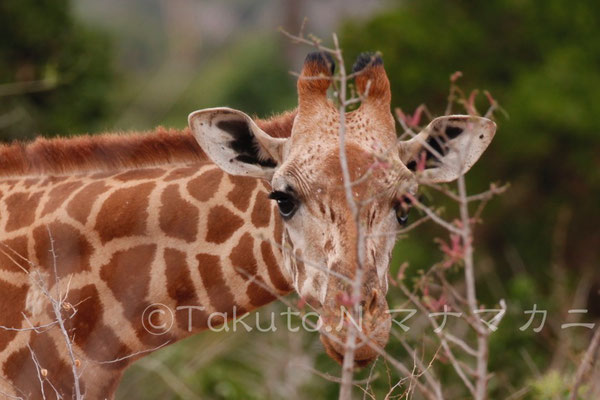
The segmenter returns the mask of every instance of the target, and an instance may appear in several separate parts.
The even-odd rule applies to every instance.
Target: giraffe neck
[[[55,320],[41,288],[32,277],[42,277],[48,291],[55,294],[55,275],[60,290],[77,312],[66,320],[66,326],[73,339],[75,353],[84,365],[82,379],[89,397],[110,396],[123,369],[137,358],[198,331],[225,321],[214,312],[231,318],[234,307],[238,316],[261,306],[290,291],[290,278],[281,268],[281,220],[274,206],[267,198],[267,185],[255,179],[228,176],[210,162],[186,166],[168,166],[83,174],[75,176],[5,178],[0,181],[0,295],[0,325],[22,329],[30,323],[40,326]],[[58,330],[53,328],[44,333],[7,331],[0,328],[0,391],[5,380],[11,387],[24,388],[40,396],[40,385],[30,378],[36,375],[29,348],[37,354],[41,364],[48,372],[47,380],[65,394],[71,392],[72,382],[65,344]]]

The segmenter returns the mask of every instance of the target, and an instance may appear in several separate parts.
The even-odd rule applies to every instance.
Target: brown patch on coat
[[[105,281],[115,297],[123,305],[123,315],[130,322],[138,337],[145,345],[152,346],[162,345],[170,339],[170,335],[152,335],[144,326],[144,316],[151,312],[148,308],[154,301],[147,299],[149,290],[151,266],[156,252],[156,244],[140,245],[114,253],[109,263],[100,268],[100,278]],[[126,280],[122,277],[131,277]]]
[[[50,190],[48,194],[48,199],[42,211],[41,216],[43,216],[52,212],[59,208],[70,195],[76,190],[82,186],[82,182],[76,181],[74,182],[69,182],[61,184],[57,186]]]
[[[29,271],[30,265],[28,255],[28,238],[24,235],[0,242],[0,269],[13,272],[18,271],[22,271],[21,267]]]
[[[195,241],[197,235],[199,220],[199,210],[189,202],[183,199],[179,193],[178,186],[173,184],[166,187],[161,195],[161,204],[159,216],[159,223],[161,229],[166,235],[184,240],[189,243]]]
[[[63,278],[83,271],[90,270],[89,260],[94,249],[83,234],[76,229],[69,225],[57,221],[49,224],[36,227],[33,232],[35,254],[40,266],[53,272],[55,262],[58,278]]]
[[[148,197],[155,186],[153,182],[149,182],[128,188],[120,189],[112,193],[104,202],[97,216],[95,229],[98,231],[101,240],[105,243],[112,239],[121,237],[141,235],[145,235],[148,215]]]
[[[303,286],[305,282],[306,278],[306,270],[305,265],[302,258],[303,254],[301,250],[297,248],[294,252],[293,257],[293,263],[296,267],[298,276],[297,280],[300,290]]]
[[[206,327],[207,314],[203,310],[198,309],[199,301],[196,291],[186,259],[186,254],[175,249],[166,248],[164,254],[166,266],[167,290],[169,297],[176,301],[176,308],[184,306],[175,312],[175,318],[178,325],[182,330],[188,330],[193,328],[202,329]]]
[[[252,193],[256,187],[259,179],[252,178],[235,176],[229,175],[228,177],[232,184],[233,188],[227,195],[227,199],[231,201],[233,205],[241,211],[244,212],[246,211],[250,203]]]
[[[72,394],[73,379],[71,367],[66,362],[62,360],[54,342],[48,334],[43,333],[32,335],[29,344],[31,350],[27,347],[23,347],[9,356],[5,362],[3,368],[4,376],[11,382],[13,386],[19,389],[19,393],[25,394],[27,398],[32,398],[39,399],[43,398],[41,388],[42,384],[46,398],[54,399],[55,397],[53,386],[62,398],[70,398]],[[39,367],[47,371],[47,375],[41,385],[37,378],[39,372],[32,358],[32,352],[38,361]]]
[[[269,290],[268,286],[260,276],[257,276],[254,281],[250,282],[247,288],[246,293],[249,298],[251,304],[255,307],[259,307],[270,302],[275,300],[276,296],[274,295],[273,291]]]
[[[208,216],[206,240],[211,243],[221,244],[230,238],[244,223],[242,219],[234,214],[225,207],[219,205],[212,208],[209,212]]]
[[[0,325],[9,328],[21,328],[23,319],[22,312],[25,308],[25,303],[28,290],[28,285],[16,286],[2,280],[0,280],[0,293],[8,300],[0,302]],[[0,328],[0,352],[4,350],[9,343],[13,340],[17,333],[16,331],[9,330]]]
[[[270,281],[272,282],[275,288],[281,292],[288,292],[292,290],[292,288],[281,272],[280,267],[276,258],[273,252],[273,246],[266,240],[261,243],[261,253],[263,260],[267,266],[267,269]]]
[[[217,312],[227,313],[231,312],[235,304],[234,299],[229,287],[223,277],[222,268],[219,257],[209,254],[199,253],[196,257],[201,278],[212,306]]]
[[[240,239],[239,243],[232,249],[230,256],[230,260],[237,274],[238,274],[245,280],[250,279],[256,275],[257,269],[257,262],[254,256],[253,249],[254,241],[250,233],[246,232]]]
[[[78,345],[88,357],[95,361],[100,362],[115,360],[131,354],[132,350],[120,340],[112,329],[104,324],[102,320],[103,307],[99,297],[99,293],[94,285],[90,284],[85,286],[80,289],[70,291],[68,299],[69,303],[74,305],[77,311],[72,318],[66,319],[65,325],[68,330],[70,335],[74,338],[74,343]],[[120,369],[125,367],[130,360],[126,361],[122,361],[104,364],[107,368],[115,368]]]
[[[8,232],[16,230],[23,227],[30,226],[34,221],[35,215],[35,211],[44,192],[40,191],[39,192],[31,193],[20,192],[9,195],[5,200],[8,217],[5,230]]]
[[[108,263],[100,268],[100,278],[105,281],[115,297],[124,307],[124,315],[133,322],[133,318],[141,319],[143,309],[139,310],[140,304],[144,303],[149,289],[151,265],[155,255],[156,245],[151,244],[147,245],[140,245],[121,251],[115,252]],[[130,277],[130,279],[123,279],[123,277]]]
[[[266,227],[270,224],[271,210],[271,203],[266,192],[260,191],[255,197],[255,202],[251,216],[252,224],[256,227]]]
[[[272,212],[274,219],[274,225],[275,223],[274,232],[274,238],[277,244],[281,245],[283,237],[283,222],[281,217],[278,212],[274,209],[273,208]]]
[[[164,252],[164,257],[166,265],[167,291],[170,297],[177,302],[178,305],[185,304],[196,303],[198,299],[194,285],[192,281],[189,269],[186,260],[186,254],[175,249],[170,248],[166,248]]]
[[[85,224],[89,216],[92,207],[98,196],[108,190],[109,188],[103,181],[97,181],[89,184],[79,191],[71,200],[67,205],[67,213],[73,218],[82,224]]]
[[[207,201],[213,197],[217,191],[223,175],[223,172],[216,167],[203,173],[198,177],[188,182],[187,187],[188,192],[195,198],[200,201],[203,202]]]

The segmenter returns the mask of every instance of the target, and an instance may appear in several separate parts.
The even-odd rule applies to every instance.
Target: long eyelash
[[[268,198],[274,200],[280,200],[287,199],[291,197],[289,194],[282,191],[274,191],[270,193],[269,192]]]

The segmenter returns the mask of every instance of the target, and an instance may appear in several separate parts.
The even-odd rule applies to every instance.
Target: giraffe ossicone
[[[334,67],[332,58],[313,52],[306,59],[298,84],[298,109],[266,120],[254,120],[243,112],[223,107],[190,113],[188,130],[172,131],[161,129],[146,135],[105,135],[64,139],[39,139],[30,144],[0,145],[0,393],[29,398],[69,397],[73,394],[74,380],[66,343],[50,303],[60,301],[65,327],[71,340],[81,387],[87,398],[112,398],[125,367],[147,353],[207,328],[218,312],[224,324],[235,309],[239,316],[294,290],[319,311],[322,324],[321,339],[328,354],[341,363],[347,327],[337,328],[344,306],[359,301],[363,309],[362,333],[371,341],[360,343],[355,353],[355,365],[367,365],[387,343],[391,324],[386,300],[388,267],[395,237],[387,233],[398,230],[398,197],[417,191],[417,177],[441,183],[455,179],[472,166],[493,138],[496,126],[488,119],[465,116],[439,117],[410,141],[397,142],[394,118],[390,111],[391,92],[381,57],[368,54],[358,58],[355,68],[357,89],[364,97],[359,108],[345,115],[346,159],[355,202],[360,205],[357,226],[345,195],[340,155],[338,110],[327,97]],[[363,273],[360,299],[348,295],[359,264]],[[382,149],[393,168],[375,168],[378,149]],[[171,327],[163,333],[149,332],[143,315],[152,315],[152,325]],[[423,171],[415,167],[425,155],[427,162]],[[178,311],[171,315],[160,311],[159,305]],[[39,370],[46,371],[39,382]]]

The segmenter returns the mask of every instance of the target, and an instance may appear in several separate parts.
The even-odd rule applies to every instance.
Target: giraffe
[[[471,168],[494,137],[495,123],[482,117],[456,116],[437,118],[413,139],[398,143],[390,107],[391,95],[382,59],[367,53],[360,56],[354,66],[356,88],[364,97],[359,109],[346,114],[346,151],[354,198],[363,202],[358,222],[365,235],[364,248],[358,249],[359,227],[355,224],[345,196],[339,152],[339,114],[327,95],[335,65],[330,57],[318,52],[307,55],[297,86],[298,108],[267,120],[253,119],[241,111],[225,108],[202,109],[189,115],[189,128],[179,131],[160,128],[150,134],[104,135],[66,139],[40,139],[28,144],[17,143],[0,147],[0,394],[20,398],[67,398],[74,395],[73,364],[48,295],[63,296],[64,327],[72,342],[80,388],[87,398],[112,398],[124,370],[142,356],[207,328],[213,314],[224,315],[218,323],[243,315],[294,290],[319,312],[322,323],[321,340],[328,355],[341,363],[347,329],[327,330],[342,314],[339,295],[347,292],[357,269],[359,249],[364,253],[360,306],[364,309],[364,333],[371,341],[358,343],[354,363],[362,367],[375,359],[388,340],[391,321],[385,296],[388,290],[387,273],[395,236],[376,233],[395,231],[407,218],[398,198],[418,190],[414,166],[424,154],[429,161],[420,176],[434,182],[449,182]],[[373,169],[377,149],[386,149],[394,168]],[[144,324],[149,311],[158,327],[173,322],[167,331],[157,335]],[[167,313],[159,307],[186,312]]]

